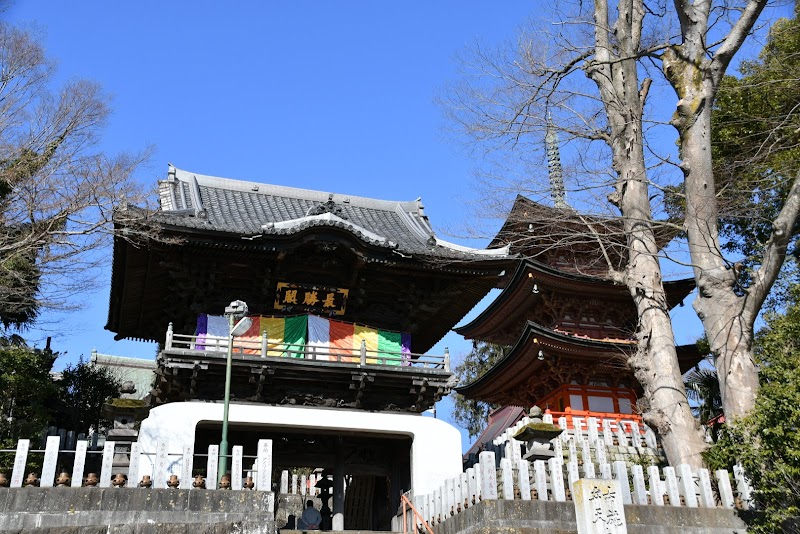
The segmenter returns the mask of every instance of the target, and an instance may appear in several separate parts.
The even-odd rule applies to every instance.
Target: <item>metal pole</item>
[[[226,371],[222,428],[222,433],[220,445],[219,462],[219,479],[226,474],[227,468],[228,442],[227,440],[228,432],[228,426],[232,364],[233,342],[234,338],[233,333],[234,322],[235,318],[233,314],[229,314],[229,334],[227,352]]]

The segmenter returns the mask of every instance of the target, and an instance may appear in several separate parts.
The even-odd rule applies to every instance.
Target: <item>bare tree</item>
[[[132,176],[146,154],[107,156],[97,149],[99,133],[109,113],[108,100],[95,83],[79,80],[70,82],[56,91],[51,90],[53,70],[39,43],[29,34],[0,21],[0,321],[5,327],[29,325],[43,308],[64,306],[70,296],[91,286],[93,270],[105,257],[95,252],[108,241],[103,238],[112,228],[112,208],[127,201],[142,202],[144,197]]]
[[[627,284],[638,311],[638,351],[627,361],[645,391],[643,419],[660,434],[670,463],[702,464],[703,438],[689,407],[680,373],[659,258],[665,257],[663,237],[686,231],[690,260],[700,292],[696,305],[717,361],[727,416],[734,419],[750,410],[757,386],[756,370],[752,363],[752,324],[783,260],[790,231],[797,216],[797,195],[792,188],[751,286],[742,294],[734,290],[735,273],[721,251],[717,226],[718,213],[711,162],[710,112],[719,82],[766,4],[766,0],[751,0],[740,6],[711,0],[646,3],[642,0],[599,1],[559,6],[547,32],[524,33],[512,48],[490,53],[478,47],[467,60],[471,75],[446,97],[449,115],[474,139],[490,149],[523,153],[521,166],[504,163],[524,173],[543,161],[542,141],[547,128],[557,127],[567,144],[574,145],[567,188],[571,204],[579,209],[563,208],[565,223],[559,224],[552,208],[533,222],[550,236],[551,248],[566,248],[594,239],[608,278]],[[658,118],[658,107],[648,104],[648,96],[674,101],[678,99],[672,124],[679,132],[681,178],[668,172],[675,155],[663,150],[667,120]],[[669,221],[663,209],[664,189],[685,184],[686,206],[684,221]],[[553,190],[546,181],[531,174],[523,183],[542,199]],[[597,221],[612,214],[611,230],[595,231]],[[622,260],[607,251],[621,248]],[[585,225],[574,224],[583,216]]]

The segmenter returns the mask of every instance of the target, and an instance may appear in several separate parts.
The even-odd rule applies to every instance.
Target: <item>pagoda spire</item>
[[[555,208],[561,209],[565,209],[569,207],[565,199],[565,193],[562,167],[558,142],[558,137],[554,127],[550,113],[548,112],[547,118],[546,143],[546,148],[548,163],[548,172],[549,176],[551,197]]]

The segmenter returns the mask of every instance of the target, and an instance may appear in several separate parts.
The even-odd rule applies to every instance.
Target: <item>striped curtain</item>
[[[367,356],[366,362],[371,364],[400,365],[409,359],[403,355],[410,353],[410,335],[386,330],[382,330],[362,325],[329,319],[311,315],[308,322],[309,326],[309,345],[314,348],[318,360],[334,360],[352,363],[359,363],[362,340],[366,346]],[[404,336],[407,341],[405,347],[403,343]]]
[[[236,338],[236,346],[248,354],[261,355],[263,333],[267,337],[267,356],[304,358],[306,344],[313,359],[324,361],[338,361],[350,363],[360,363],[360,350],[363,341],[366,348],[366,362],[370,364],[395,365],[410,365],[410,334],[386,330],[310,315],[289,317],[252,316],[250,328],[243,335]],[[201,350],[218,350],[227,347],[228,322],[224,316],[203,315],[198,316],[196,349]],[[225,347],[219,347],[220,341]]]

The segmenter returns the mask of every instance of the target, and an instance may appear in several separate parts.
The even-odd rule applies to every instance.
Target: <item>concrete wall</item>
[[[29,532],[36,528],[57,529],[79,527],[120,525],[118,532],[145,532],[150,524],[174,525],[153,532],[189,532],[196,534],[216,531],[231,532],[225,529],[235,522],[243,522],[250,526],[239,532],[274,532],[274,494],[270,492],[250,491],[101,488],[26,488],[0,488],[0,532]]]
[[[573,502],[498,500],[481,502],[433,527],[435,534],[520,534],[577,534],[577,527]],[[746,525],[730,510],[721,509],[625,505],[628,534],[746,534]]]
[[[447,479],[460,475],[462,471],[461,450],[461,435],[456,428],[440,420],[415,414],[377,413],[345,409],[232,403],[230,407],[229,423],[268,427],[272,430],[283,428],[318,430],[337,430],[348,433],[368,432],[410,436],[412,440],[411,455],[411,481],[414,494],[424,494],[432,492]],[[140,451],[154,452],[158,442],[167,442],[169,453],[179,453],[183,447],[194,444],[196,425],[201,422],[222,422],[223,403],[193,402],[180,402],[163,405],[151,410],[149,417],[142,422],[139,435]],[[153,475],[154,456],[142,455],[137,480],[146,474]],[[180,461],[176,459],[170,466],[170,473],[180,475]]]

